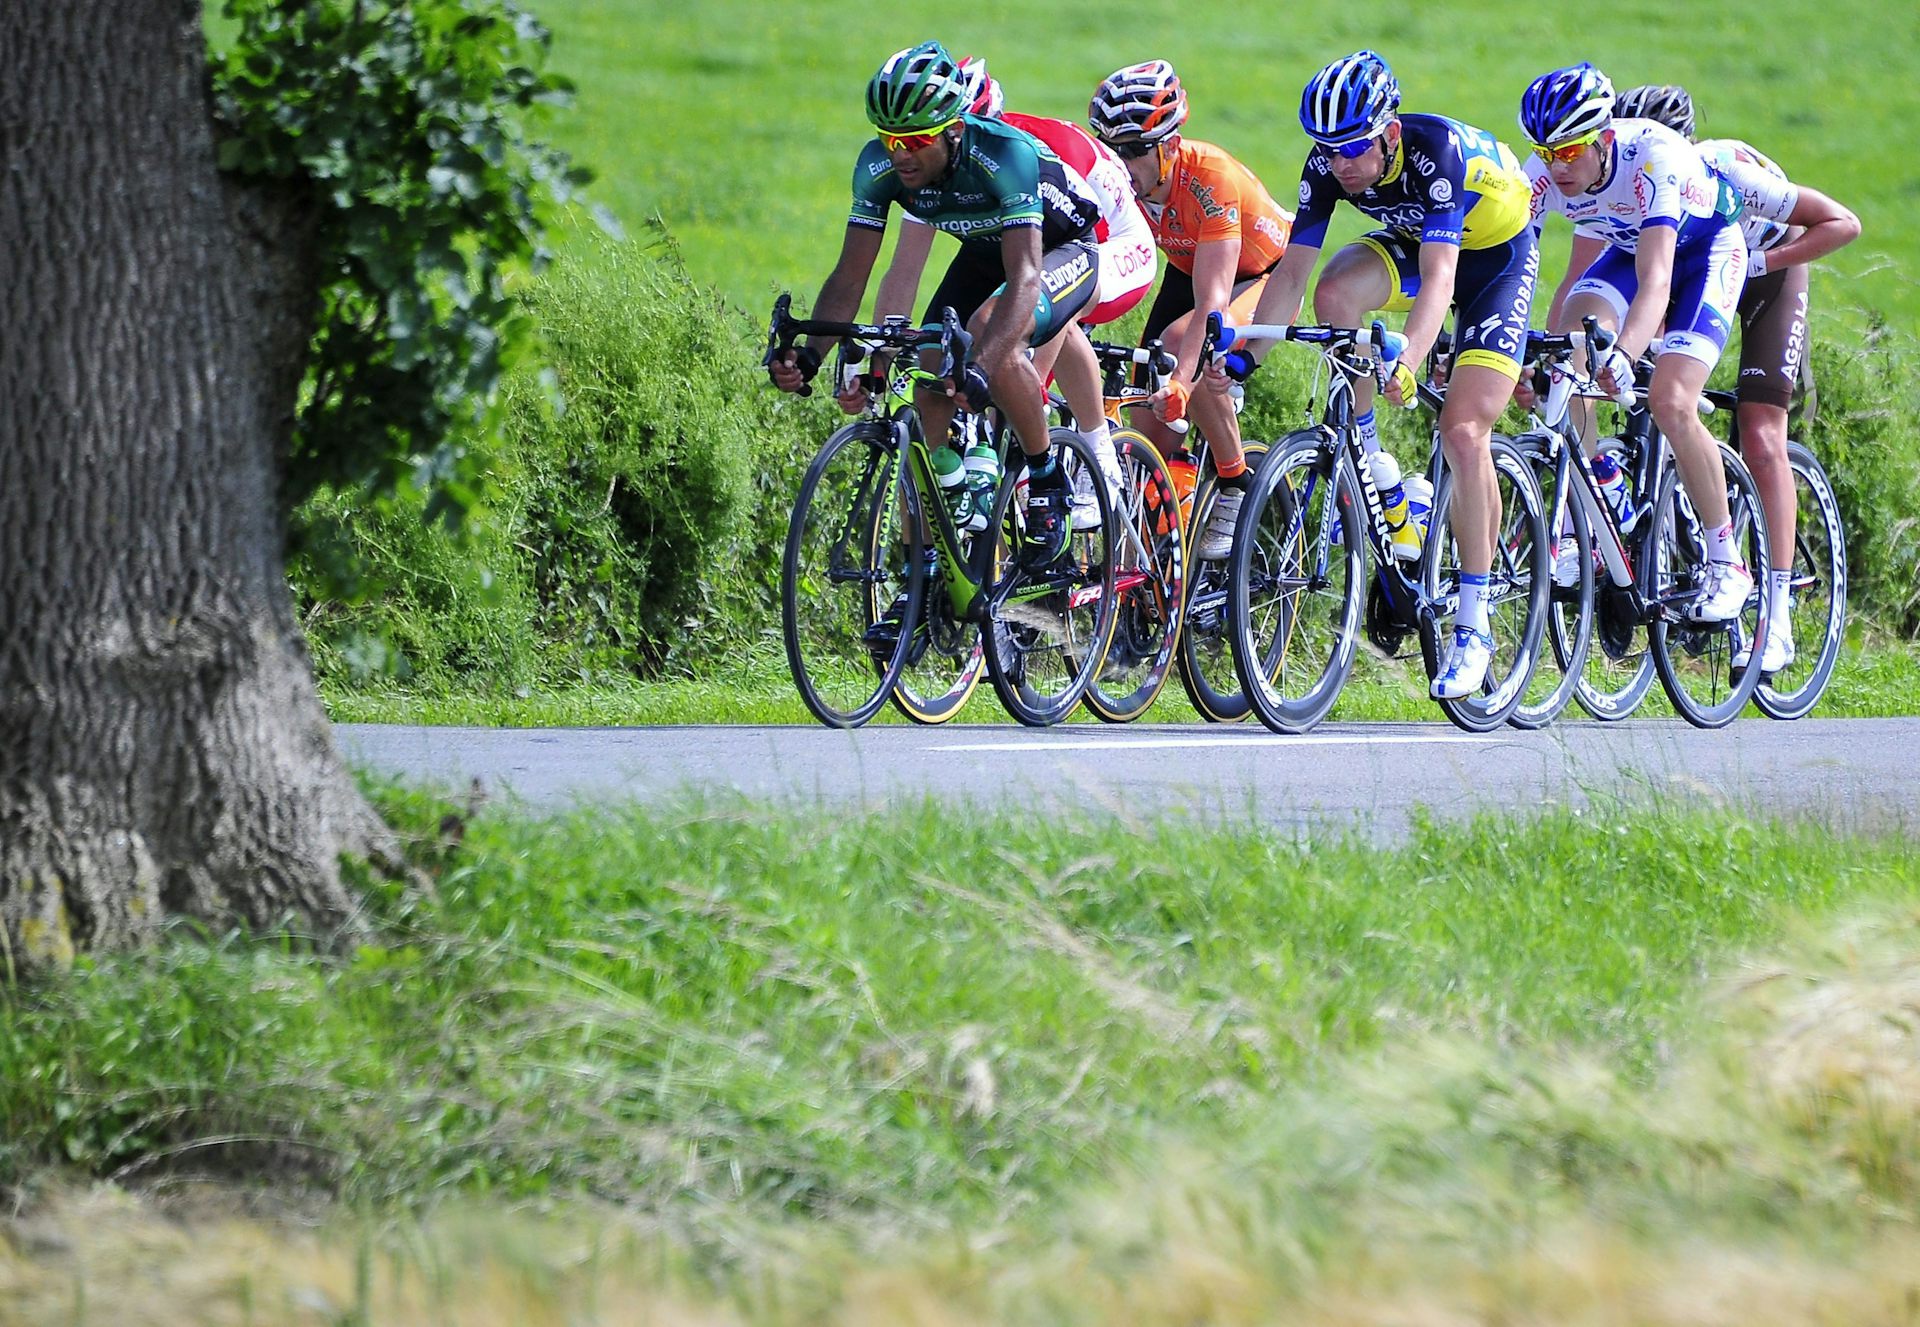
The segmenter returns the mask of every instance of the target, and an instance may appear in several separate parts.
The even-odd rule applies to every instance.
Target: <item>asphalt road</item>
[[[1301,738],[1272,735],[1254,726],[1069,726],[1037,731],[1004,726],[876,727],[846,733],[811,727],[675,727],[531,730],[340,725],[335,729],[348,758],[359,766],[426,784],[465,790],[473,781],[539,809],[605,800],[661,801],[685,795],[742,795],[832,813],[937,794],[988,805],[1102,808],[1129,820],[1161,809],[1288,828],[1356,828],[1379,836],[1397,833],[1417,807],[1436,817],[1586,803],[1596,797],[1687,799],[1815,819],[1841,828],[1913,824],[1920,799],[1920,719],[1744,721],[1719,732],[1699,732],[1676,722],[1566,723],[1544,732],[1469,735],[1439,724],[1331,724]]]

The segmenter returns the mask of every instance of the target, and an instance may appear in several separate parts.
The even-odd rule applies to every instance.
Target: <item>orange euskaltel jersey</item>
[[[1171,191],[1165,204],[1146,207],[1156,241],[1172,265],[1191,275],[1197,244],[1236,237],[1242,242],[1235,279],[1245,279],[1270,270],[1285,252],[1293,217],[1276,203],[1254,175],[1229,154],[1211,143],[1183,139],[1171,172]]]

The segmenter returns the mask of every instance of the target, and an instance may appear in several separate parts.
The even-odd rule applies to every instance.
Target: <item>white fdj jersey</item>
[[[1756,252],[1770,249],[1782,242],[1788,233],[1788,221],[1798,201],[1799,190],[1775,163],[1750,145],[1737,139],[1704,140],[1695,145],[1702,156],[1739,194],[1744,208],[1741,221],[1749,249]]]
[[[1548,213],[1558,212],[1572,221],[1577,232],[1634,253],[1643,229],[1664,225],[1675,228],[1677,250],[1698,242],[1707,242],[1740,212],[1739,198],[1683,136],[1651,120],[1625,119],[1612,121],[1614,137],[1603,186],[1568,198],[1552,182],[1545,165],[1534,155],[1524,164],[1531,190],[1531,221],[1537,233]]]

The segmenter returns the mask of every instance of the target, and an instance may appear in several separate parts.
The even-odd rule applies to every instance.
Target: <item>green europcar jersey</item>
[[[964,115],[964,131],[946,176],[933,184],[912,190],[904,187],[878,138],[867,141],[854,171],[850,225],[884,230],[890,205],[898,203],[906,212],[967,244],[997,245],[1006,231],[1038,226],[1045,251],[1076,239],[1090,239],[1099,216],[1097,200],[1085,180],[1035,137],[999,121]]]

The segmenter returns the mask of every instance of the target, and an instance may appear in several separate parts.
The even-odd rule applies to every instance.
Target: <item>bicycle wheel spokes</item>
[[[1197,712],[1209,722],[1238,722],[1251,711],[1236,673],[1228,621],[1228,560],[1198,561],[1191,561],[1188,574],[1186,618],[1175,658],[1183,685]],[[1185,530],[1189,548],[1197,541],[1211,515],[1218,487],[1210,468],[1194,492]],[[1249,471],[1258,471],[1268,450],[1266,443],[1245,442],[1244,447]]]
[[[1769,630],[1790,632],[1794,645],[1794,659],[1784,670],[1763,679],[1755,692],[1755,702],[1763,712],[1776,719],[1796,719],[1811,711],[1829,683],[1844,639],[1848,574],[1844,530],[1832,484],[1812,452],[1798,443],[1788,443],[1788,459],[1795,481],[1797,513],[1787,621],[1774,620]]]
[[[1613,586],[1606,572],[1597,566],[1594,573],[1593,636],[1575,693],[1575,701],[1595,719],[1614,722],[1635,713],[1654,682],[1654,663],[1648,647],[1649,632],[1637,613],[1627,591]],[[1634,539],[1629,542],[1628,565],[1638,567],[1637,547],[1652,523],[1650,516],[1642,516]],[[1630,461],[1618,439],[1610,439],[1600,447],[1627,469]],[[1589,529],[1594,543],[1617,538],[1610,525]]]
[[[1545,623],[1552,564],[1551,549],[1539,491],[1527,464],[1507,439],[1496,437],[1490,442],[1501,512],[1488,579],[1488,632],[1494,641],[1493,657],[1481,695],[1439,703],[1451,721],[1468,731],[1486,731],[1503,723],[1522,701],[1535,667]],[[1461,569],[1454,527],[1456,489],[1449,471],[1436,493],[1429,535],[1430,547],[1421,567],[1427,596],[1445,602],[1457,601]],[[1435,622],[1442,639],[1453,625],[1449,616]]]
[[[1731,660],[1745,642],[1758,642],[1762,631],[1767,557],[1765,520],[1751,476],[1735,454],[1720,448],[1736,541],[1757,584],[1739,615],[1731,623],[1694,623],[1680,617],[1703,583],[1706,557],[1705,531],[1674,468],[1663,475],[1653,515],[1655,544],[1653,597],[1679,606],[1677,612],[1663,613],[1650,630],[1650,650],[1662,682],[1677,711],[1695,727],[1716,728],[1731,722],[1746,704],[1759,680],[1757,667],[1734,673]]]
[[[890,677],[912,643],[911,632],[888,639],[870,638],[870,630],[898,600],[903,609],[921,554],[902,540],[896,477],[898,456],[884,427],[859,423],[831,437],[809,467],[791,517],[782,568],[783,633],[790,670],[804,703],[817,718],[830,726],[847,727],[866,723],[885,701]]]
[[[1583,672],[1592,634],[1595,571],[1592,538],[1583,508],[1570,490],[1577,481],[1569,472],[1566,495],[1560,493],[1556,447],[1536,435],[1515,440],[1517,449],[1531,467],[1541,491],[1552,561],[1541,566],[1552,579],[1546,611],[1545,635],[1531,681],[1508,721],[1516,727],[1536,730],[1554,721],[1570,702]]]
[[[1068,716],[1104,663],[1115,625],[1115,553],[1119,542],[1108,537],[1116,522],[1093,456],[1073,433],[1057,428],[1052,436],[1070,488],[1082,470],[1091,469],[1099,521],[1091,530],[1074,529],[1060,558],[1045,568],[1021,562],[1026,547],[1024,474],[1008,476],[997,501],[993,527],[1001,541],[995,565],[1007,569],[990,586],[984,640],[989,675],[1004,706],[1020,722],[1034,726],[1053,725]]]
[[[1129,430],[1117,430],[1113,436],[1124,479],[1115,546],[1115,628],[1104,665],[1089,686],[1084,700],[1091,713],[1108,722],[1127,722],[1146,711],[1160,692],[1171,670],[1185,610],[1186,569],[1179,503],[1171,475],[1150,442]]]
[[[1321,433],[1312,431],[1283,441],[1257,474],[1245,499],[1228,573],[1232,654],[1244,696],[1265,725],[1277,732],[1302,732],[1320,722],[1335,702],[1353,664],[1363,586],[1358,505]]]

